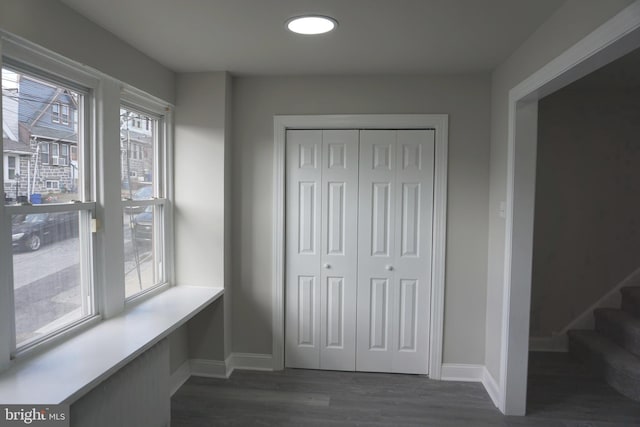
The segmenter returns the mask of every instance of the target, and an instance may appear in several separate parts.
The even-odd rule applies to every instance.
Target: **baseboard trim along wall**
[[[489,395],[493,403],[497,407],[499,407],[499,403],[502,399],[501,400],[500,389],[497,382],[486,367],[483,367],[483,372],[482,383],[484,387]]]
[[[486,390],[494,405],[497,407],[500,400],[500,389],[497,382],[489,372],[484,365],[466,364],[443,364],[441,371],[441,380],[448,381],[481,382]]]
[[[232,369],[242,369],[253,370],[272,371],[273,369],[273,358],[271,354],[238,353],[232,353],[230,357]]]
[[[225,361],[214,360],[200,359],[190,359],[189,364],[191,372],[191,375],[196,376],[216,378],[228,378],[227,371],[227,367]]]
[[[464,364],[448,364],[446,363],[442,365],[441,374],[441,380],[448,381],[482,382],[484,365]]]
[[[238,369],[264,371],[273,371],[273,360],[272,355],[266,354],[238,353],[232,353],[225,361],[201,359],[191,359],[184,362],[176,371],[171,374],[170,383],[171,396],[192,376],[196,376],[214,378],[229,378],[234,369]]]

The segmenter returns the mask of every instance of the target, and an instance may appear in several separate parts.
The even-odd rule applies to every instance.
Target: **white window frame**
[[[69,163],[69,145],[67,144],[59,144],[59,149],[58,164],[61,166],[67,166]]]
[[[170,286],[171,281],[168,267],[167,256],[171,256],[171,252],[168,250],[169,236],[171,225],[169,198],[168,172],[167,165],[168,149],[171,118],[170,112],[165,105],[159,105],[152,99],[130,89],[123,91],[120,107],[133,112],[133,125],[142,123],[141,115],[147,116],[155,120],[155,125],[150,123],[151,132],[157,136],[154,140],[152,149],[155,154],[153,169],[153,198],[148,200],[122,200],[122,208],[137,206],[154,206],[154,214],[153,223],[157,224],[154,228],[153,244],[154,260],[156,260],[155,273],[159,279],[157,283],[152,286],[126,298],[126,304],[133,303],[149,294],[153,294]],[[134,143],[131,148],[131,158],[137,160],[142,158],[140,144]]]
[[[60,115],[60,122],[63,124],[68,125],[70,120],[70,109],[69,104],[61,104]],[[65,112],[66,109],[66,114]]]
[[[41,142],[39,143],[40,147],[40,160],[42,165],[49,165],[51,161],[50,147],[50,143],[46,142]],[[46,163],[43,159],[43,154],[46,153],[47,159]]]
[[[48,190],[55,190],[56,192],[60,190],[60,187],[59,180],[46,180],[45,183],[45,188]]]
[[[51,117],[52,123],[60,123],[61,110],[61,106],[59,102],[53,102],[51,106]]]
[[[59,143],[51,142],[53,143],[49,143],[49,153],[50,157],[49,160],[49,164],[57,166],[59,163],[60,150]]]
[[[20,156],[17,154],[7,153],[3,155],[4,171],[4,181],[7,183],[14,183],[16,182],[15,178],[11,179],[9,176],[10,169],[9,164],[9,157],[15,158],[14,174],[20,174]]]
[[[173,131],[173,114],[171,105],[83,64],[78,63],[0,29],[0,68],[7,57],[12,63],[19,63],[28,68],[27,72],[45,70],[48,76],[89,89],[91,96],[84,98],[88,103],[89,116],[78,119],[85,111],[83,106],[73,110],[75,126],[79,134],[87,132],[93,142],[85,147],[77,146],[78,165],[88,165],[77,172],[80,182],[79,188],[84,188],[84,202],[27,206],[8,206],[0,203],[0,218],[8,218],[15,213],[74,210],[90,212],[96,221],[91,224],[96,229],[90,240],[94,247],[93,256],[87,251],[83,251],[86,264],[93,273],[93,297],[96,317],[72,327],[18,354],[14,351],[15,341],[13,286],[13,265],[11,243],[11,229],[6,220],[0,220],[0,373],[24,357],[47,351],[48,345],[64,340],[83,329],[91,328],[102,320],[120,315],[125,309],[124,270],[122,266],[124,256],[120,169],[111,167],[121,160],[120,145],[111,143],[119,138],[119,108],[124,101],[144,110],[164,117],[163,126],[162,158],[156,164],[162,171],[164,221],[162,225],[165,253],[163,258],[166,280],[164,284],[126,301],[128,305],[137,304],[175,284],[175,274],[173,250],[173,166],[172,161]],[[0,186],[4,186],[4,162],[0,162]],[[89,169],[94,170],[94,176],[87,175]],[[158,170],[153,175],[159,177]]]
[[[84,328],[99,320],[99,314],[97,308],[95,288],[93,282],[93,237],[91,231],[91,219],[94,215],[96,206],[93,197],[93,166],[89,154],[94,151],[90,117],[93,113],[93,104],[92,89],[70,78],[63,77],[49,68],[50,63],[42,57],[18,48],[15,56],[11,55],[11,49],[7,54],[4,42],[2,48],[3,57],[0,64],[18,72],[64,87],[72,88],[83,96],[80,100],[80,106],[83,112],[83,121],[79,123],[78,136],[80,141],[85,141],[87,155],[80,166],[79,179],[79,187],[85,190],[79,195],[80,201],[76,203],[29,205],[2,205],[3,219],[0,226],[4,231],[4,239],[0,238],[1,269],[9,272],[8,276],[0,277],[0,295],[7,296],[7,300],[11,302],[10,306],[1,306],[0,309],[7,310],[11,317],[4,330],[0,332],[0,351],[3,356],[8,354],[10,362],[32,353],[75,332],[79,328]],[[15,332],[15,314],[13,280],[13,250],[10,242],[6,238],[6,234],[11,232],[11,219],[15,215],[47,212],[78,212],[80,216],[79,227],[79,250],[82,311],[80,319],[57,329],[36,339],[17,344]],[[48,143],[49,161],[59,159],[60,148],[58,143]],[[48,180],[45,184],[56,182],[58,186],[57,191],[61,188],[58,180]],[[0,361],[0,369],[7,364]],[[11,329],[6,329],[9,324]]]

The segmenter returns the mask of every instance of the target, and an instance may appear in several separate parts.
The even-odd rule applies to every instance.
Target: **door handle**
[[[330,269],[331,267],[331,265],[327,263],[325,263],[323,267],[326,269]]]
[[[394,267],[390,265],[386,265],[385,268],[385,270],[389,271],[393,271]]]

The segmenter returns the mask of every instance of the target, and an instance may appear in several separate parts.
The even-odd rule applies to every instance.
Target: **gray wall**
[[[82,16],[57,0],[1,0],[0,5],[0,28],[51,50],[77,62],[87,65],[115,78],[136,87],[168,102],[173,103],[175,79],[174,73],[147,56]]]
[[[502,327],[505,220],[499,216],[499,203],[506,200],[507,164],[508,95],[510,90],[554,58],[570,47],[625,7],[633,2],[632,0],[568,0],[565,4],[561,7],[518,48],[505,62],[495,69],[492,75],[490,177],[489,222],[489,239],[487,273],[486,336],[486,352],[485,363],[492,376],[496,379],[500,379],[501,337]]]
[[[531,317],[531,336],[542,337],[561,330],[629,274],[640,266],[640,175],[637,170],[640,163],[640,90],[613,89],[602,86],[595,89],[582,82],[577,82],[539,101],[538,137]]]
[[[176,372],[181,365],[188,361],[189,357],[188,350],[188,323],[173,331],[168,337],[168,341],[170,350],[170,374]]]
[[[231,254],[233,293],[233,352],[270,354],[272,343],[271,319],[272,313],[272,239],[273,115],[281,114],[448,113],[450,122],[447,256],[445,306],[444,361],[451,363],[484,363],[484,339],[488,182],[490,88],[488,75],[464,75],[445,77],[407,76],[363,77],[244,77],[233,79],[233,143],[231,169],[232,179],[232,237]]]
[[[225,161],[230,134],[228,112],[230,104],[230,76],[223,72],[205,73],[182,73],[177,75],[177,92],[175,122],[174,171],[175,179],[175,242],[176,284],[183,285],[225,287],[225,297],[189,321],[189,358],[225,360],[231,350],[230,335],[230,313],[231,291],[225,281],[225,261],[228,255],[225,251],[225,241],[229,238],[225,228],[229,227],[228,208],[224,205],[229,193],[224,189],[229,185],[225,180],[228,165]]]

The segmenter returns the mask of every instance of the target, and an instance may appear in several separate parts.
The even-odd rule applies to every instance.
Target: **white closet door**
[[[286,305],[286,345],[285,358],[287,367],[340,370],[355,370],[355,324],[357,257],[358,130],[289,130],[287,134],[287,170]]]
[[[394,266],[396,317],[393,327],[396,334],[394,344],[391,372],[426,374],[428,366],[431,294],[433,189],[435,132],[431,130],[400,130],[397,134],[396,161],[396,221],[395,225],[396,247]]]
[[[322,250],[320,342],[320,369],[355,371],[355,341],[356,325],[355,321],[357,286],[357,239],[358,151],[358,130],[324,130],[322,150]]]
[[[359,193],[359,235],[357,325],[357,352],[356,370],[362,371],[391,372],[393,343],[394,337],[392,325],[394,316],[393,267],[395,248],[395,236],[394,227],[396,212],[395,207],[396,131],[388,130],[364,130],[360,132]]]
[[[287,132],[286,158],[287,166],[286,191],[287,196],[286,205],[286,242],[285,329],[286,367],[319,368],[320,344],[321,262],[322,258],[321,237],[321,222],[322,130],[295,130]]]
[[[431,130],[370,130],[361,132],[360,139],[358,294],[357,333],[357,356],[356,369],[361,371],[392,372],[426,374],[428,363],[428,337],[430,311],[434,134]]]

